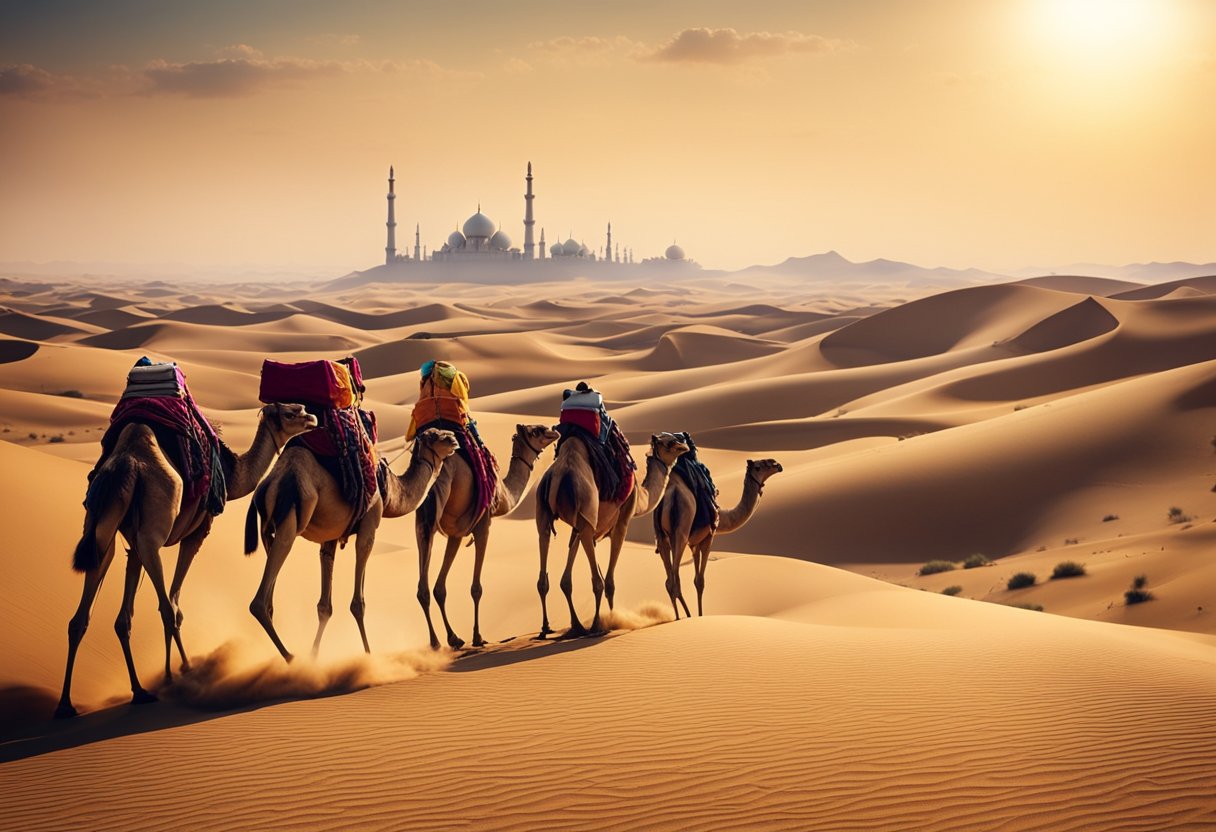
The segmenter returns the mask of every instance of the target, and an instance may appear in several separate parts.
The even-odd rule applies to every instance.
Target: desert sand
[[[285,829],[1205,829],[1216,823],[1216,277],[1156,285],[1060,275],[997,285],[828,284],[758,276],[642,285],[580,280],[558,285],[207,286],[75,281],[0,284],[0,482],[6,598],[0,607],[0,827],[15,829]],[[538,642],[537,541],[531,492],[512,515],[495,520],[483,582],[483,650],[431,652],[415,592],[418,569],[413,517],[383,521],[368,569],[367,624],[373,655],[365,656],[351,615],[353,544],[338,552],[332,620],[319,659],[285,665],[248,610],[265,558],[241,554],[247,498],[228,503],[182,591],[183,639],[196,665],[149,705],[133,706],[112,624],[123,592],[118,568],[102,588],[75,670],[76,720],[51,722],[81,579],[69,566],[82,523],[85,480],[129,367],[141,355],[182,364],[197,402],[239,451],[255,434],[260,362],[352,355],[361,359],[385,454],[399,473],[419,363],[445,357],[470,375],[473,411],[490,448],[505,460],[516,423],[554,423],[563,388],[585,379],[601,390],[641,463],[651,433],[690,430],[719,487],[723,507],[738,501],[747,458],[780,460],[751,523],[716,542],[707,575],[706,617],[674,622],[649,517],[634,520],[618,572],[617,606],[607,638]],[[317,546],[299,540],[278,581],[274,622],[290,648],[305,655],[316,627]],[[146,582],[138,593],[132,645],[142,679],[156,689],[164,651],[155,598]],[[469,638],[471,550],[462,550],[447,586],[454,628]],[[586,622],[593,606],[586,566],[577,563],[574,600]],[[556,627],[568,623],[553,561],[549,609]],[[1123,594],[1141,574],[1153,600],[1128,606]],[[1050,579],[1062,561],[1082,563],[1084,576]],[[1034,572],[1035,585],[1010,591],[1008,579]],[[957,568],[921,576],[922,565],[939,559]],[[991,563],[962,569],[974,554]]]

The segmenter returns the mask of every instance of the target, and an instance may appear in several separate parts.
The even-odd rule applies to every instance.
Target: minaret
[[[619,242],[618,243],[615,252],[615,263],[622,263],[621,258]]]
[[[607,245],[605,251],[605,262],[612,262],[612,230],[611,223],[609,220],[607,227]]]
[[[539,259],[545,259],[547,255],[547,251],[545,239],[545,232],[543,226],[541,230],[540,243],[540,248]]]
[[[420,224],[416,224],[416,229],[414,251],[414,261],[420,261]]]
[[[394,262],[397,250],[395,240],[395,230],[396,226],[394,204],[395,199],[394,186],[394,170],[390,165],[389,188],[387,196],[387,238],[385,252],[385,264],[389,265]]]
[[[533,185],[532,166],[529,160],[527,169],[525,202],[526,206],[524,224],[525,228],[524,247],[524,260],[531,260],[535,259],[535,249],[533,233],[534,220],[533,211]]]

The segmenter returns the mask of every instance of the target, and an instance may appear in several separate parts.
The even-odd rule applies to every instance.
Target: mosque
[[[385,251],[385,266],[437,264],[476,266],[489,266],[542,261],[570,266],[595,263],[601,265],[626,266],[635,264],[632,248],[622,248],[618,240],[614,246],[611,221],[607,226],[606,244],[596,251],[571,236],[546,248],[545,230],[541,227],[538,243],[534,237],[535,221],[533,203],[534,199],[532,166],[530,161],[527,165],[524,222],[524,238],[522,248],[514,245],[511,238],[498,223],[482,212],[480,204],[475,213],[449,234],[443,244],[429,252],[421,245],[420,225],[416,225],[412,253],[397,249],[396,238],[394,168],[390,166],[387,199],[387,237]],[[646,264],[667,263],[674,267],[681,265],[697,268],[696,264],[687,258],[682,248],[674,244],[666,249],[665,256],[645,259]]]

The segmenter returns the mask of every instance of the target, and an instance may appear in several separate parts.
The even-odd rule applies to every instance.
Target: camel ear
[[[517,423],[516,430],[517,434],[522,435],[526,435],[526,429],[524,425]]]

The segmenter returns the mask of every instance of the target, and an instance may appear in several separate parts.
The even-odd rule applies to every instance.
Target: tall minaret
[[[414,251],[414,261],[420,261],[420,224],[416,224],[416,229]]]
[[[395,240],[395,230],[396,226],[394,204],[395,199],[394,186],[394,170],[390,165],[389,186],[389,191],[387,195],[387,238],[385,252],[385,262],[387,266],[394,262],[397,250]]]
[[[524,224],[525,228],[524,249],[524,260],[531,260],[535,259],[535,247],[533,233],[534,220],[533,211],[533,185],[532,166],[529,160],[527,169],[525,202],[526,206]]]
[[[605,258],[606,262],[612,262],[612,230],[611,223],[609,220],[607,227],[607,243],[605,251]]]
[[[621,263],[621,256],[619,242],[618,243],[615,252],[615,263]]]
[[[543,226],[541,230],[540,243],[540,248],[539,259],[546,259],[547,253],[545,238],[545,232]]]

